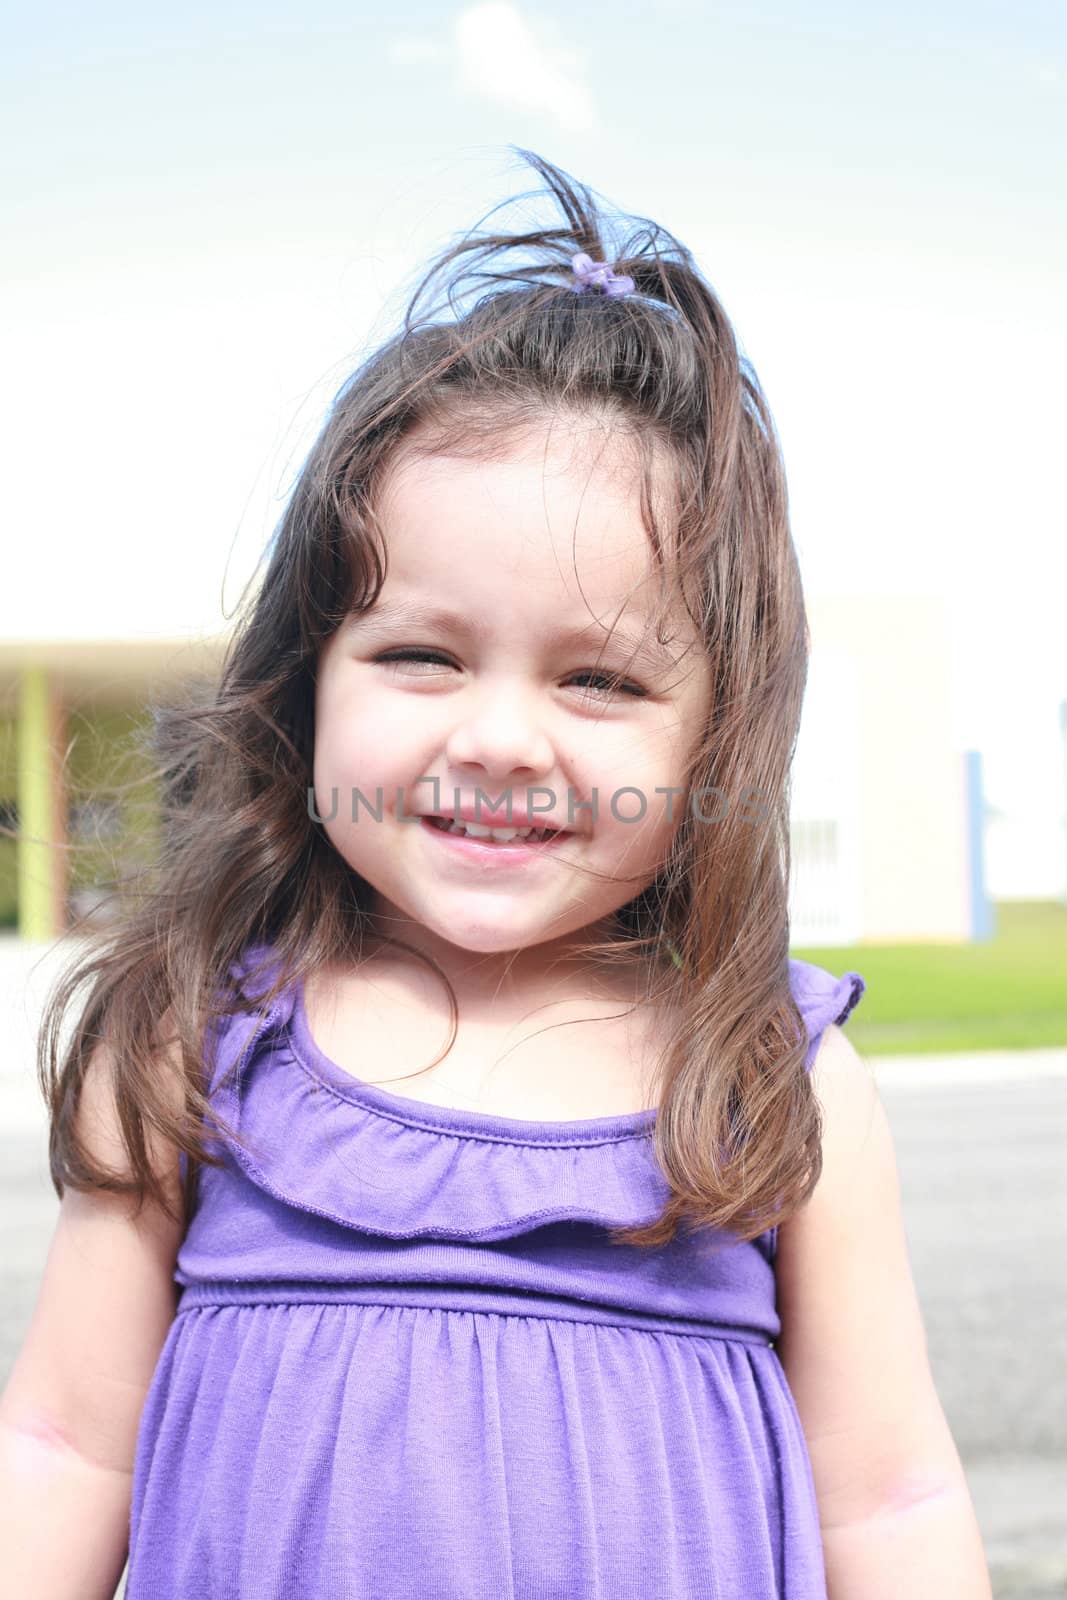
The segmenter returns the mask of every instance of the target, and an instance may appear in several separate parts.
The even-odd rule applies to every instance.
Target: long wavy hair
[[[789,780],[805,686],[810,642],[778,438],[766,400],[721,304],[684,245],[646,218],[616,218],[621,244],[594,193],[530,150],[517,153],[541,175],[562,216],[555,225],[502,231],[480,225],[444,250],[415,288],[398,331],[365,359],[341,389],[304,464],[272,541],[262,582],[244,597],[218,679],[157,711],[150,749],[163,794],[160,848],[124,891],[120,908],[50,991],[38,1047],[38,1076],[49,1107],[52,1186],[125,1191],[174,1211],[148,1152],[152,1132],[184,1151],[183,1216],[191,1216],[199,1167],[223,1164],[210,1132],[223,1123],[208,1091],[210,1029],[244,1003],[233,965],[252,943],[268,945],[277,971],[260,991],[262,1007],[322,966],[359,961],[373,892],[332,846],[310,806],[317,657],[345,616],[372,605],[385,578],[386,551],[376,514],[385,473],[401,445],[486,459],[547,418],[598,422],[636,447],[644,522],[658,563],[699,629],[710,670],[711,709],[689,769],[689,803],[656,879],[615,913],[608,939],[580,947],[609,961],[639,961],[649,999],[668,997],[681,1018],[660,1061],[653,1142],[671,1197],[654,1223],[611,1231],[618,1244],[663,1247],[682,1224],[749,1240],[782,1222],[808,1199],[821,1171],[821,1116],[804,1060],[807,1034],[788,982]],[[105,1169],[81,1140],[75,1117],[88,1064],[101,1040],[128,1161],[124,1172]],[[631,294],[576,293],[571,258],[582,251],[633,278]],[[89,991],[67,1044],[59,1044],[63,1017],[85,984]],[[669,517],[656,514],[664,470],[671,489]],[[179,1063],[180,1096],[167,1078]]]

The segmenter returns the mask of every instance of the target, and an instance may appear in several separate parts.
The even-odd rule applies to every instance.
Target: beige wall
[[[856,727],[841,726],[840,737],[854,748],[860,798],[858,838],[859,936],[866,941],[957,940],[971,937],[964,758],[953,742],[948,626],[943,602],[933,598],[826,598],[808,603],[813,648],[846,654],[854,672],[858,713]]]

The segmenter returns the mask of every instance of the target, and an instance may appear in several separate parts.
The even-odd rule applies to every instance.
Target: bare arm
[[[961,1463],[930,1372],[923,1322],[908,1259],[892,1135],[872,1075],[840,1028],[828,1027],[812,1070],[823,1113],[823,1174],[808,1204],[779,1230],[776,1272],[782,1330],[778,1350],[806,1435],[817,1494],[830,1600],[991,1600],[992,1592],[980,1534]]]
[[[126,1560],[134,1453],[144,1400],[176,1306],[173,1268],[183,1229],[149,1202],[135,1222],[131,1199],[104,1192],[88,1193],[65,1190],[30,1328],[0,1400],[0,1542],[8,1600],[112,1600]],[[109,1083],[97,1057],[88,1073],[78,1115],[95,1152],[116,1171],[126,1170]],[[156,1146],[153,1155],[173,1197],[181,1197],[177,1156]]]
[[[903,1594],[914,1600],[991,1600],[990,1580],[969,1490],[961,1472],[956,1482],[905,1505],[888,1504],[867,1518],[822,1528],[829,1600],[899,1600]]]
[[[16,1409],[13,1403],[10,1416],[0,1416],[0,1536],[3,1542],[7,1594],[17,1600],[112,1600],[126,1561],[132,1478],[130,1470],[103,1468],[82,1455],[40,1415]]]

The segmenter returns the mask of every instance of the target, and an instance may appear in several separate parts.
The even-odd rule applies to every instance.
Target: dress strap
[[[808,1042],[804,1064],[807,1071],[811,1071],[824,1030],[831,1024],[843,1025],[866,991],[865,979],[857,972],[849,971],[839,978],[820,966],[797,959],[789,961],[791,988],[804,1021]]]

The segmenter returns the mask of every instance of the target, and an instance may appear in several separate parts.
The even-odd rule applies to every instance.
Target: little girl
[[[467,236],[430,271],[395,335],[345,385],[303,470],[212,696],[162,717],[165,841],[150,875],[52,996],[39,1058],[52,1116],[50,1160],[61,1212],[31,1329],[1,1404],[3,1548],[15,1600],[111,1597],[128,1553],[126,1600],[630,1600],[980,1600],[990,1594],[972,1503],[931,1376],[903,1235],[892,1139],[870,1074],[840,1031],[865,983],[788,957],[788,784],[809,644],[779,446],[765,399],[718,300],[679,241],[647,224],[613,258],[592,192],[526,151],[561,208],[559,226]],[[448,316],[418,311],[431,280],[448,268]],[[60,1047],[60,1017],[88,980],[77,1028]],[[482,297],[461,303],[465,264]]]

